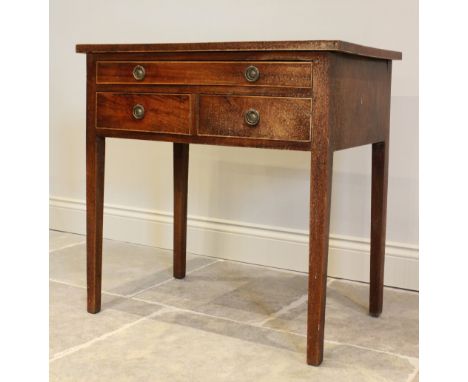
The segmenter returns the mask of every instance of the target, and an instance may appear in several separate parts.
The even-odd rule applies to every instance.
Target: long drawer
[[[311,87],[312,81],[312,70],[311,63],[299,62],[205,62],[197,61],[188,62],[156,61],[134,62],[98,61],[97,66],[96,84],[132,84],[189,85],[214,85],[282,87],[305,88]]]

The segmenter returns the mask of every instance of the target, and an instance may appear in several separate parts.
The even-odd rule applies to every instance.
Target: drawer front
[[[147,84],[218,85],[286,87],[311,87],[312,79],[311,63],[277,62],[172,62],[168,61],[150,62],[106,62],[102,61],[97,63],[97,75],[96,80],[98,84]]]
[[[173,94],[169,95],[161,94],[134,94],[118,93],[98,92],[96,102],[96,128],[103,128],[118,129],[140,131],[147,131],[176,134],[190,134],[190,128],[192,124],[192,102],[191,95],[181,94]]]
[[[199,114],[198,135],[208,136],[239,137],[259,139],[298,141],[310,141],[312,100],[304,98],[247,97],[223,96],[200,96],[199,105]]]

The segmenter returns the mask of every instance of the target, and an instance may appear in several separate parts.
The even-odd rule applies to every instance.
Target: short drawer
[[[101,128],[118,129],[140,131],[150,131],[163,133],[180,134],[190,134],[190,128],[192,124],[192,96],[185,94],[134,94],[120,93],[98,92],[96,102],[96,127]]]
[[[199,105],[199,120],[197,134],[205,136],[239,137],[259,139],[298,141],[310,141],[312,100],[307,98],[248,97],[234,96],[200,96]]]
[[[303,88],[311,87],[312,79],[311,63],[287,62],[173,62],[169,61],[147,62],[113,62],[99,61],[97,65],[97,75],[96,80],[98,84],[128,84],[205,85],[257,86],[280,87],[290,87]]]

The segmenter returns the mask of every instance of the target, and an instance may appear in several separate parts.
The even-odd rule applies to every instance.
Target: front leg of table
[[[104,183],[105,143],[105,138],[101,137],[97,137],[93,132],[87,132],[86,157],[86,194],[87,216],[87,309],[89,313],[96,313],[100,311],[101,307],[102,260],[103,219]]]

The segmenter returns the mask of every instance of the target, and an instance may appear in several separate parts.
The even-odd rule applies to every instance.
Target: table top
[[[141,44],[78,44],[75,50],[79,53],[109,53],[168,52],[200,52],[221,51],[225,52],[236,51],[328,51],[375,58],[391,60],[402,60],[402,52],[374,48],[347,42],[338,40],[309,40],[307,41],[268,41],[246,42],[210,42],[188,43]]]

